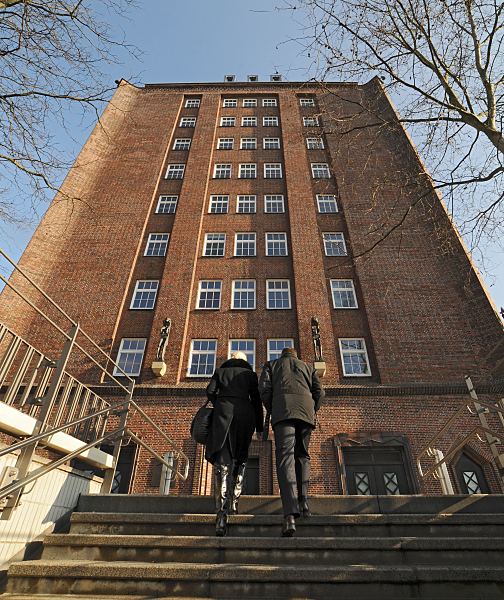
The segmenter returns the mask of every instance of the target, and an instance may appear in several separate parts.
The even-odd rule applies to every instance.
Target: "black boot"
[[[227,532],[228,493],[228,477],[230,469],[228,465],[214,465],[215,485],[216,519],[216,535],[220,537],[225,536]]]
[[[282,529],[282,536],[285,537],[292,537],[294,534],[296,530],[295,522],[295,518],[292,514],[284,517],[284,519]]]
[[[231,484],[231,487],[229,496],[230,500],[228,514],[236,514],[238,511],[238,501],[241,495],[243,488],[243,484],[245,471],[246,467],[246,463],[241,463],[234,466],[233,473],[233,480]]]

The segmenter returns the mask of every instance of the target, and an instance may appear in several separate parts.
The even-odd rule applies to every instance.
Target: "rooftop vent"
[[[224,82],[234,82],[236,78],[236,76],[234,75],[225,75],[224,80]]]
[[[259,80],[257,75],[248,75],[247,79],[248,79],[249,82],[257,82]]]
[[[270,75],[270,81],[273,82],[278,82],[282,81],[282,75],[278,73],[277,73]]]

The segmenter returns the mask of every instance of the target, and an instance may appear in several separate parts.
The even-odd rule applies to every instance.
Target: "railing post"
[[[33,436],[42,433],[45,429],[52,409],[59,391],[66,367],[79,330],[79,325],[77,324],[72,326],[59,358],[55,363],[55,371],[48,389],[44,397],[38,420],[33,432]],[[21,451],[17,459],[15,467],[18,471],[17,480],[21,480],[26,477],[29,472],[31,464],[38,442],[39,441],[35,441]],[[7,500],[6,504],[1,513],[1,520],[8,520],[18,504],[24,489],[21,489],[14,492]]]

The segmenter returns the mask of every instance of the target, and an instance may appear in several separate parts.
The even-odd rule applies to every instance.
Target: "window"
[[[174,140],[173,150],[175,150],[186,151],[190,149],[191,142],[191,138],[179,138]]]
[[[257,165],[254,163],[244,163],[239,165],[239,178],[252,179],[257,178]]]
[[[222,150],[232,150],[234,146],[234,138],[218,138],[218,140],[217,149]]]
[[[162,195],[159,197],[158,204],[156,210],[156,214],[175,214],[178,200],[178,196],[174,195]]]
[[[288,256],[287,243],[287,234],[282,232],[283,233],[266,233],[266,256]]]
[[[256,233],[236,233],[235,238],[235,249],[234,256],[256,256]]]
[[[219,309],[221,302],[221,294],[222,282],[218,280],[203,280],[199,282],[196,309]]]
[[[281,163],[264,163],[264,178],[278,179],[282,178],[282,167]]]
[[[137,376],[140,374],[142,362],[146,344],[146,339],[138,338],[122,338],[116,361],[119,367],[127,374],[133,376]],[[124,376],[120,369],[114,368],[114,376]]]
[[[256,195],[237,195],[237,213],[256,213]]]
[[[349,279],[349,280],[330,280],[333,302],[333,306],[335,309],[346,308],[358,308],[353,280]]]
[[[213,177],[217,179],[224,179],[231,178],[232,168],[231,164],[215,164],[214,167],[214,173]]]
[[[223,127],[234,127],[236,121],[235,117],[221,117],[220,126]]]
[[[291,309],[290,288],[290,284],[289,280],[267,280],[267,309]]]
[[[308,127],[318,127],[319,125],[319,121],[317,117],[303,117],[303,126]]]
[[[217,340],[207,339],[196,339],[191,341],[191,346],[188,371],[187,375],[190,377],[211,377],[215,369],[217,344]]]
[[[241,138],[240,147],[240,149],[251,150],[253,150],[257,149],[257,139],[255,138]]]
[[[242,102],[243,107],[256,107],[257,105],[257,99],[243,99],[243,104]]]
[[[276,107],[277,105],[277,99],[275,98],[264,98],[266,99],[262,99],[262,106],[265,107]]]
[[[325,256],[343,256],[347,255],[347,252],[345,243],[343,233],[323,233],[323,237],[325,252]]]
[[[225,195],[211,195],[210,198],[209,213],[218,214],[227,213],[229,206],[229,196]]]
[[[232,108],[233,108],[237,107],[237,103],[238,103],[237,99],[224,99],[223,102],[223,107]]]
[[[167,169],[165,179],[183,179],[185,168],[185,164],[170,164]]]
[[[284,204],[284,195],[264,195],[264,209],[265,213],[285,213]]]
[[[263,126],[270,127],[274,127],[278,126],[278,117],[276,116],[264,116],[263,119]]]
[[[306,140],[307,148],[310,149],[324,149],[324,143],[322,138],[320,137],[307,137]]]
[[[137,280],[130,306],[130,309],[141,310],[151,310],[154,306],[159,282],[156,280]]]
[[[283,349],[291,347],[290,348],[294,347],[294,342],[292,338],[288,338],[284,339],[267,339],[267,360],[270,361],[275,360],[279,358]]]
[[[331,177],[329,166],[327,163],[311,163],[311,169],[313,178],[318,179],[326,179]]]
[[[346,376],[370,376],[371,374],[365,341],[361,338],[355,339],[339,339],[340,352],[343,369],[343,374]]]
[[[320,213],[338,213],[338,208],[337,203],[335,195],[319,194],[321,195],[317,195],[317,199],[318,209]]]
[[[311,107],[315,106],[315,100],[312,98],[300,98],[300,106],[305,107]]]
[[[167,248],[169,237],[169,233],[150,233],[148,239],[144,254],[144,256],[165,256]]]
[[[229,339],[229,359],[233,353],[239,351],[245,353],[247,360],[255,371],[255,340],[251,339]]]
[[[185,108],[199,108],[200,104],[200,99],[186,99],[185,106]]]
[[[182,128],[194,128],[196,124],[196,117],[182,117],[180,121],[179,126]]]
[[[241,125],[247,127],[256,127],[257,125],[257,117],[242,117]]]
[[[280,149],[280,138],[264,138],[263,141],[263,148],[266,149]]]
[[[256,280],[234,280],[232,284],[232,297],[231,308],[233,309],[252,310],[256,308]]]
[[[203,255],[212,257],[215,256],[224,256],[225,252],[226,233],[208,233],[205,235],[204,250]]]

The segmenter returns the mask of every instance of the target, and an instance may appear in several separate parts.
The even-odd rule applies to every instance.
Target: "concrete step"
[[[390,514],[386,515],[374,514],[340,514],[297,519],[296,537],[426,537],[430,536],[447,537],[493,537],[504,536],[504,514]],[[215,536],[215,516],[210,514],[116,513],[74,513],[72,513],[70,533],[91,534],[138,535],[188,535]],[[242,514],[229,517],[229,536],[238,537],[279,537],[281,524],[281,515],[259,515]]]
[[[261,537],[238,538],[225,538],[194,536],[181,536],[139,535],[133,536],[113,535],[53,534],[45,538],[42,559],[57,561],[70,557],[73,561],[127,561],[151,563],[208,563],[221,564],[232,563],[272,565],[339,566],[357,564],[363,560],[370,565],[383,565],[404,564],[409,565],[504,566],[504,539],[498,538],[311,538],[274,538],[266,541]]]
[[[366,564],[315,567],[230,564],[194,564],[190,563],[154,564],[127,562],[115,562],[112,569],[110,564],[91,561],[51,561],[41,560],[16,563],[10,568],[7,592],[14,594],[69,594],[108,595],[138,595],[138,591],[155,598],[168,596],[226,598],[251,597],[264,598],[351,598],[355,600],[375,599],[379,596],[391,598],[427,598],[431,599],[492,598],[504,598],[504,567],[404,566],[373,566]]]

